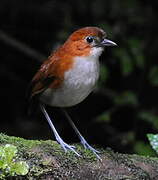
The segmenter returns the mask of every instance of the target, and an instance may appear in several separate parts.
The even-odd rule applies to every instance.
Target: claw
[[[59,142],[58,143],[61,145],[65,152],[70,151],[74,152],[77,156],[81,157],[81,155],[76,151],[75,150],[76,147],[74,146],[69,145],[66,143],[61,139],[57,141]]]
[[[81,140],[81,144],[83,145],[85,149],[89,149],[90,150],[94,153],[99,160],[103,160],[101,158],[97,153],[101,153],[99,151],[95,149],[87,143],[87,142],[83,137]]]

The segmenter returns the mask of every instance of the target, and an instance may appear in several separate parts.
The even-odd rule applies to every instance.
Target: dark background
[[[157,5],[156,1],[136,0],[87,0],[83,1],[79,0],[62,1],[54,0],[0,0],[0,80],[1,84],[0,91],[1,112],[0,131],[7,134],[32,139],[52,139],[54,138],[45,119],[38,109],[30,118],[27,114],[27,108],[26,91],[30,81],[42,62],[50,53],[54,49],[64,42],[73,31],[79,28],[87,26],[96,26],[100,27],[106,31],[109,38],[118,44],[118,48],[107,48],[101,57],[101,76],[97,87],[94,93],[89,96],[86,100],[77,106],[69,109],[72,118],[88,141],[101,147],[110,147],[119,152],[134,153],[154,155],[152,150],[146,137],[147,133],[158,133],[158,108],[157,104],[158,94],[158,69],[157,65],[158,57],[158,40]],[[47,107],[52,118],[54,118],[55,125],[63,138],[70,143],[79,142],[68,124],[65,118],[58,109],[54,109]]]

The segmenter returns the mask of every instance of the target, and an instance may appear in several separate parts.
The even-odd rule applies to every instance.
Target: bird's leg
[[[80,156],[80,154],[76,152],[74,148],[76,147],[72,146],[71,146],[64,142],[60,136],[59,135],[49,116],[46,110],[44,105],[42,104],[40,104],[41,111],[42,111],[49,124],[49,125],[53,131],[53,132],[58,143],[61,145],[65,152],[67,152],[67,150],[73,151],[77,156]]]
[[[82,145],[83,143],[84,148],[87,149],[91,150],[96,156],[97,158],[101,160],[100,156],[96,153],[99,153],[99,151],[95,149],[91,146],[90,146],[83,136],[81,134],[73,122],[71,118],[65,109],[61,108],[61,109],[64,113],[70,124],[79,138],[81,142]]]

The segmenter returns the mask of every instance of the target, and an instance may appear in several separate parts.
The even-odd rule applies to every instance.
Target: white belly
[[[85,99],[91,92],[94,88],[98,79],[99,75],[99,65],[98,58],[84,59],[86,58],[81,59],[79,57],[75,59],[75,62],[73,66],[73,69],[66,72],[65,74],[65,78],[63,84],[60,88],[56,89],[49,89],[45,90],[41,96],[40,100],[46,104],[57,107],[68,107],[73,106],[79,103]]]

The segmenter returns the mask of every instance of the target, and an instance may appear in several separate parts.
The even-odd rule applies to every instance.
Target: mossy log
[[[22,138],[15,137],[11,137],[0,133],[0,146],[3,146],[7,144],[11,144],[17,147],[17,151],[16,156],[14,161],[22,161],[28,164],[29,170],[26,175],[16,175],[16,174],[12,177],[8,177],[8,174],[5,173],[6,179],[28,179],[32,180],[36,179],[41,180],[53,179],[60,180],[107,180],[158,180],[158,158],[154,158],[135,155],[131,155],[123,154],[116,153],[109,149],[107,150],[99,150],[101,151],[100,155],[103,161],[98,160],[89,150],[86,150],[79,145],[76,145],[77,150],[83,157],[78,157],[72,152],[65,153],[61,148],[56,142],[50,140],[44,141],[30,140],[26,140]],[[4,173],[0,168],[0,174]]]

